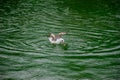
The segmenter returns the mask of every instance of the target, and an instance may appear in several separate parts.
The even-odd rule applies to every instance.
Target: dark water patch
[[[90,1],[86,0],[88,1],[83,1],[75,0],[77,1],[69,0],[69,2],[68,4],[68,0],[66,0],[64,1],[66,5],[65,6],[69,7],[71,10],[81,12],[79,13],[83,12],[83,14],[87,14],[85,13],[89,14],[93,14],[104,15],[107,13],[118,13],[119,11],[118,6],[120,6],[119,4],[119,0],[112,1],[110,0],[111,1],[105,0],[107,1],[101,0],[95,1],[97,0]]]
[[[0,8],[0,16],[4,16],[5,14],[7,17],[10,12],[18,7],[22,0],[10,0],[4,1],[6,0],[0,0],[0,5],[1,3]]]

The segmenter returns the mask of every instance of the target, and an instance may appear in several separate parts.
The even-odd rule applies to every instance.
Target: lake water
[[[120,11],[119,6],[120,8],[119,0],[110,1],[106,0],[91,0],[93,1],[87,0],[15,0],[9,0],[5,1],[1,0],[0,13],[0,80],[120,80]],[[53,33],[57,34],[60,32],[66,32],[67,34],[63,36],[64,40],[67,45],[65,46],[57,45],[53,45],[49,42],[48,37],[49,33]]]

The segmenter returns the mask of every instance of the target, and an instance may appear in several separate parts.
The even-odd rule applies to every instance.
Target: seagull
[[[64,38],[63,40],[62,36],[67,33],[64,32],[62,32],[56,35],[52,33],[50,33],[50,35],[48,39],[49,39],[50,43],[55,44],[63,44],[64,42]]]

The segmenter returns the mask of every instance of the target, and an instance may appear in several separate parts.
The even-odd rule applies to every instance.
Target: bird
[[[49,37],[50,38],[48,38],[51,44],[64,44],[64,38],[63,40],[62,36],[67,33],[64,32],[61,32],[56,35],[52,33],[51,32]]]

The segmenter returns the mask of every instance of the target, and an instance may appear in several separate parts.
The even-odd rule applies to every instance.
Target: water
[[[112,1],[96,0],[91,1],[87,0],[86,1],[82,0],[75,0],[77,1],[71,0],[23,0],[11,1],[13,0],[5,1],[2,0],[0,8],[0,80],[119,80],[120,78],[120,61],[119,63],[120,57],[120,18],[119,1],[117,0]],[[51,32],[56,34],[62,32],[66,32],[67,34],[63,36],[63,37],[67,46],[55,45],[50,44],[48,40],[48,34]]]

